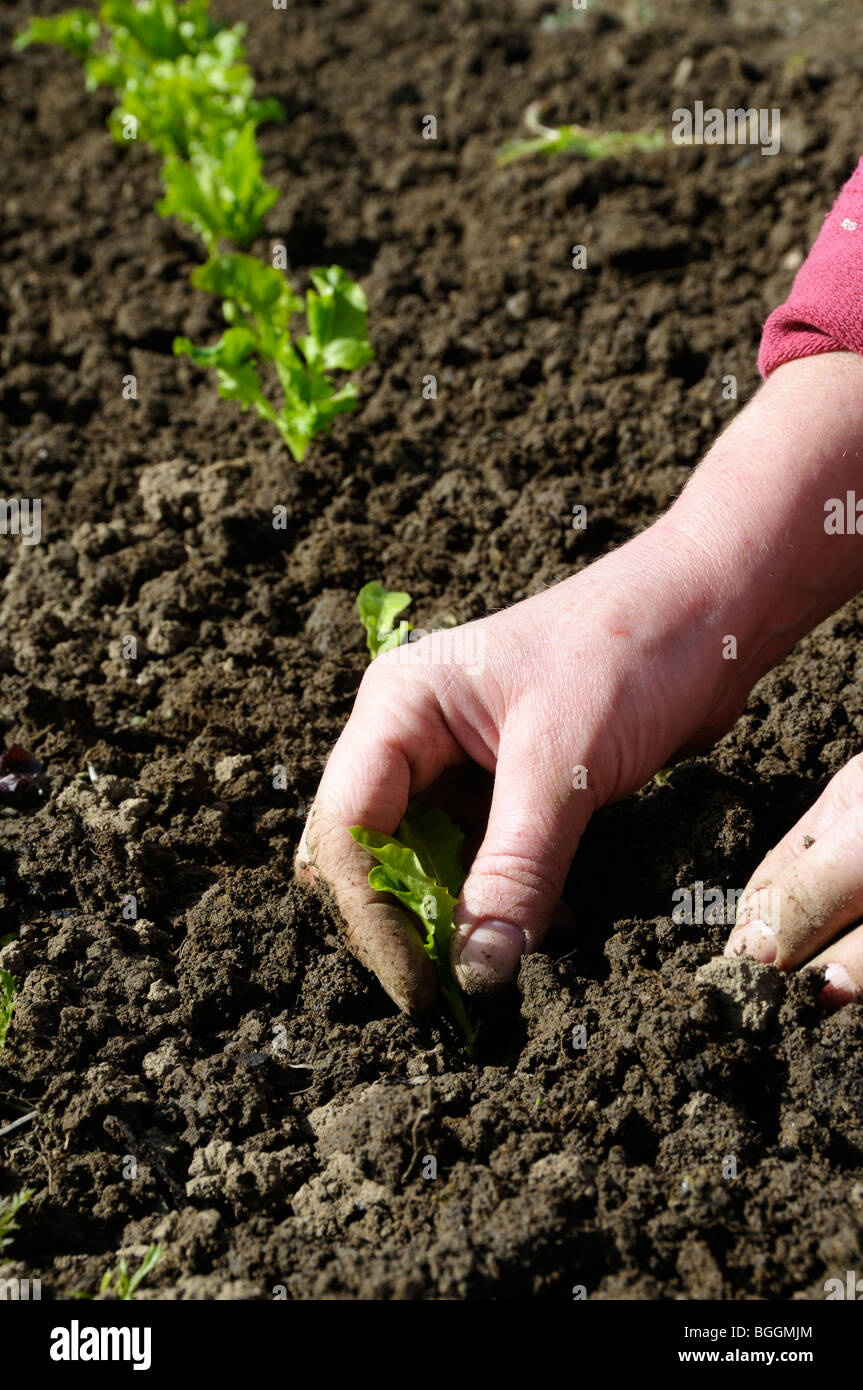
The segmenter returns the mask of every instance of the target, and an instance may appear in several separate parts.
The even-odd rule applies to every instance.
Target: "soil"
[[[692,3],[602,5],[555,33],[549,4],[484,0],[307,0],[281,12],[219,0],[218,17],[249,20],[248,51],[262,93],[282,100],[289,120],[262,133],[268,176],[284,190],[258,249],[283,242],[298,288],[312,265],[337,261],[365,284],[376,360],[360,374],[362,405],[295,466],[264,425],[217,398],[213,382],[170,351],[175,332],[206,340],[219,331],[217,308],[187,283],[201,245],[151,210],[160,192],[155,158],[108,138],[106,94],[84,94],[76,61],[45,47],[0,57],[6,214],[0,263],[2,494],[42,499],[42,544],[0,538],[0,737],[34,749],[48,780],[0,814],[0,960],[21,988],[0,1071],[0,1128],[33,1109],[38,1115],[1,1139],[2,1193],[31,1188],[7,1271],[42,1275],[44,1298],[93,1289],[123,1251],[133,1265],[152,1240],[165,1252],[144,1288],[157,1298],[571,1298],[578,1285],[592,1298],[822,1298],[824,1278],[859,1267],[863,1242],[863,1006],[824,1017],[805,978],[704,966],[724,943],[724,925],[677,925],[671,916],[674,888],[742,886],[759,858],[862,742],[858,602],[827,622],[757,687],[737,727],[713,750],[594,819],[567,890],[578,921],[523,964],[516,992],[486,1012],[480,1060],[472,1065],[444,1018],[405,1019],[343,947],[322,905],[292,884],[290,862],[324,757],[347,717],[366,657],[352,598],[370,577],[412,592],[417,623],[472,619],[550,584],[647,525],[676,492],[705,447],[755,389],[757,337],[858,154],[863,14],[835,4]],[[783,149],[677,148],[625,161],[532,160],[499,170],[493,155],[538,96],[554,119],[618,128],[667,125],[674,105],[781,106]],[[63,5],[6,3],[3,35]],[[423,115],[437,115],[437,140],[421,139]],[[572,245],[587,246],[587,270],[572,269]],[[570,525],[576,503],[589,509],[585,532]],[[722,399],[726,375],[737,377],[738,400]],[[437,376],[437,400],[423,399],[425,375]],[[287,529],[272,528],[273,507],[287,507]]]

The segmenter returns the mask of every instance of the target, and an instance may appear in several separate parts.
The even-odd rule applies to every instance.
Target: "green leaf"
[[[173,345],[174,354],[187,354],[199,366],[213,368],[217,371],[219,393],[223,398],[237,400],[245,412],[251,405],[260,417],[276,425],[276,412],[264,395],[259,375],[249,356],[254,344],[253,334],[245,327],[228,328],[217,343],[210,347],[198,347],[186,338],[175,338]]]
[[[107,25],[105,46],[86,57],[85,68],[88,91],[104,84],[130,94],[137,87],[154,87],[152,100],[159,102],[155,90],[161,82],[170,81],[170,72],[182,73],[184,63],[206,56],[213,65],[213,71],[240,69],[244,70],[243,25],[226,28],[211,24],[206,15],[206,4],[185,6],[165,5],[160,17],[151,6],[139,8],[123,4],[103,7],[102,16]],[[178,148],[189,142],[181,139]],[[159,122],[154,112],[154,124]]]
[[[166,161],[161,174],[166,194],[156,205],[159,215],[166,218],[173,215],[200,235],[211,254],[217,251],[220,236],[227,234],[227,221],[212,188],[212,180],[207,181],[205,173],[200,169],[193,169],[190,163],[175,157]]]
[[[444,812],[415,801],[410,803],[394,838],[356,825],[350,831],[353,839],[370,853],[377,863],[369,872],[369,885],[377,891],[390,893],[421,921],[424,931],[423,947],[435,965],[442,997],[465,1037],[469,1053],[473,1058],[477,1032],[451,973],[449,961],[450,942],[454,931],[453,913],[464,874],[460,862],[460,852],[464,837]],[[448,882],[439,882],[438,872]]]
[[[407,593],[388,590],[377,581],[371,581],[362,587],[357,596],[357,605],[360,618],[367,635],[367,646],[372,658],[401,644],[413,626],[403,620],[395,631],[394,624],[399,615],[411,602],[411,596]]]
[[[355,406],[357,398],[356,386],[349,382],[336,392],[326,376],[315,367],[304,364],[289,341],[284,341],[274,360],[285,400],[279,416],[289,430],[305,440],[300,453],[292,449],[295,458],[301,459],[309,442],[319,433],[326,429],[337,415],[351,411]]]
[[[209,0],[190,0],[179,4],[174,0],[105,0],[101,7],[100,18],[105,25],[118,31],[117,40],[152,60],[166,59],[173,60],[185,53],[195,53],[209,45],[222,27],[209,19]]]
[[[91,11],[79,8],[70,10],[52,18],[31,18],[27,28],[14,38],[14,49],[21,50],[35,43],[49,43],[56,44],[83,61],[89,57],[101,31],[99,21]]]
[[[14,1010],[16,997],[18,992],[14,977],[7,971],[0,967],[0,1049],[4,1044],[11,1022]]]
[[[306,314],[310,332],[299,344],[307,363],[318,364],[326,370],[353,370],[372,359],[373,353],[366,335],[367,301],[361,286],[349,278],[340,266],[314,269],[310,274],[315,289],[307,291]]]
[[[173,345],[174,354],[186,353],[197,365],[215,368],[231,369],[246,360],[254,340],[252,333],[244,327],[227,329],[217,343],[209,347],[198,347],[187,338],[175,338]]]
[[[7,1198],[0,1198],[0,1252],[12,1244],[12,1233],[20,1229],[16,1217],[22,1206],[28,1202],[33,1194],[31,1189],[22,1189]]]
[[[130,64],[122,75],[122,100],[110,117],[109,125],[116,138],[123,139],[123,123],[130,115],[137,123],[139,136],[160,154],[188,158],[194,148],[211,148],[237,128],[249,124],[257,125],[267,120],[282,120],[285,114],[278,102],[253,100],[254,80],[245,62],[226,62],[222,54],[206,51],[151,65]],[[117,85],[117,73],[107,67],[100,72],[95,63],[91,67],[91,76],[114,79],[108,85]]]
[[[223,311],[228,322],[238,323],[241,318],[252,321],[259,339],[287,331],[291,316],[303,309],[302,300],[295,295],[282,272],[250,255],[236,253],[214,256],[191,274],[191,282],[196,287],[217,294],[225,300]]]
[[[424,947],[438,969],[448,973],[448,955],[449,943],[454,929],[453,920],[456,898],[446,887],[436,882],[425,869],[419,854],[400,840],[401,825],[394,838],[356,825],[350,832],[355,841],[363,846],[379,863],[369,873],[369,884],[378,891],[390,892],[421,920],[425,929]]]
[[[157,204],[157,210],[163,217],[174,216],[199,233],[212,256],[216,254],[220,240],[225,237],[241,246],[247,246],[258,234],[263,217],[279,196],[279,190],[266,183],[261,176],[262,160],[256,144],[254,124],[248,123],[237,133],[218,142],[215,152],[196,148],[187,161],[172,156],[166,160],[162,173],[166,196]]]
[[[590,160],[607,158],[614,155],[625,156],[635,151],[650,151],[658,149],[666,142],[664,132],[593,131],[575,124],[552,127],[543,125],[539,118],[541,103],[533,102],[525,114],[525,125],[532,133],[530,138],[507,141],[499,151],[497,161],[499,165],[507,165],[515,160],[537,154],[553,155],[560,153],[571,153]]]
[[[142,1282],[162,1257],[161,1247],[152,1243],[148,1248],[141,1264],[134,1274],[130,1275],[127,1261],[124,1256],[120,1258],[114,1268],[104,1273],[99,1285],[99,1293],[112,1293],[122,1301],[134,1301],[136,1292]],[[72,1297],[85,1299],[93,1296],[85,1292],[77,1291]]]
[[[283,408],[274,412],[273,421],[282,439],[295,461],[302,461],[315,434],[317,422],[315,412],[309,407],[288,409]]]
[[[136,1291],[145,1278],[162,1258],[161,1248],[156,1244],[151,1244],[147,1250],[141,1265],[129,1281],[128,1291],[123,1297],[129,1300],[133,1299]]]
[[[466,876],[460,859],[465,836],[442,810],[417,800],[411,803],[398,829],[398,839],[413,850],[427,876],[446,888],[453,898],[457,898]]]

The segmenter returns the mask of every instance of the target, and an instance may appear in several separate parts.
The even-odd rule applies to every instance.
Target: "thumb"
[[[489,992],[514,978],[522,955],[539,947],[559,900],[569,866],[596,801],[592,788],[573,786],[573,772],[537,758],[536,744],[503,743],[498,759],[487,831],[463,886],[455,916],[457,927],[451,946],[452,970],[465,993]]]

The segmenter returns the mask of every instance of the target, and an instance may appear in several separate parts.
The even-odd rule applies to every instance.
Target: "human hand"
[[[503,612],[381,655],[368,667],[348,723],[327,764],[296,859],[299,879],[328,887],[346,925],[348,943],[401,1008],[418,1011],[434,1001],[435,973],[406,914],[368,886],[369,858],[347,833],[354,824],[393,835],[412,796],[428,791],[432,800],[442,774],[470,760],[495,778],[484,834],[465,881],[457,910],[452,963],[459,984],[468,993],[489,990],[513,977],[523,954],[538,947],[555,910],[573,854],[593,809],[636,790],[683,745],[708,743],[732,723],[746,694],[737,690],[692,586],[682,583],[671,540],[660,524],[576,576]]]
[[[821,1002],[837,1007],[863,995],[863,924],[841,936],[841,932],[863,916],[863,755],[857,755],[838,772],[815,803],[760,864],[751,877],[738,906],[736,924],[726,946],[725,955],[741,955],[788,970],[801,965],[823,969],[825,981]]]

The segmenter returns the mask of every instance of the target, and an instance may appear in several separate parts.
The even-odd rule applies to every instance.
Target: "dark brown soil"
[[[858,604],[826,624],[757,689],[737,727],[717,749],[595,819],[570,880],[577,927],[524,964],[517,993],[487,1013],[480,1064],[471,1066],[445,1021],[404,1019],[340,944],[320,905],[291,885],[290,861],[323,759],[346,717],[366,659],[352,596],[372,576],[413,593],[416,621],[467,620],[527,595],[602,553],[654,518],[739,403],[722,401],[721,377],[734,373],[742,402],[755,388],[758,332],[858,153],[863,14],[824,2],[795,17],[782,3],[609,4],[560,34],[540,24],[553,7],[533,0],[307,0],[281,12],[224,1],[220,16],[249,19],[248,49],[263,92],[283,101],[289,122],[263,133],[268,175],[285,191],[268,219],[269,240],[285,242],[298,288],[312,265],[338,261],[365,283],[376,359],[361,375],[362,407],[295,467],[262,424],[217,399],[212,381],[170,354],[173,334],[216,335],[218,310],[186,282],[200,245],[150,211],[159,192],[156,160],[107,137],[105,95],[84,96],[76,62],[43,47],[0,59],[7,206],[0,263],[2,495],[42,498],[43,544],[0,538],[0,738],[27,744],[47,766],[48,786],[0,818],[0,934],[17,933],[0,958],[21,989],[0,1072],[0,1128],[31,1108],[39,1115],[1,1140],[2,1192],[31,1187],[11,1270],[41,1275],[46,1298],[94,1288],[118,1255],[159,1241],[165,1256],[147,1284],[159,1298],[354,1298],[570,1297],[578,1284],[593,1298],[822,1298],[825,1277],[859,1267],[863,1242],[863,1007],[823,1017],[800,977],[768,987],[759,1031],[737,1025],[724,993],[694,978],[725,938],[723,926],[677,926],[670,917],[675,886],[742,886],[759,857],[862,741]],[[552,117],[620,128],[668,124],[674,105],[782,106],[783,151],[677,148],[629,162],[531,161],[500,171],[493,154],[540,95]],[[63,5],[6,3],[3,30]],[[438,116],[438,140],[420,138],[422,115]],[[588,270],[570,268],[573,244],[587,245]],[[590,509],[586,533],[569,524],[577,502]],[[438,400],[423,400],[422,378],[438,377]],[[139,639],[136,662],[120,655],[126,634]],[[275,505],[288,507],[288,530],[272,529]],[[137,376],[138,401],[122,399],[126,374]],[[137,896],[138,920],[123,919],[126,894]]]

